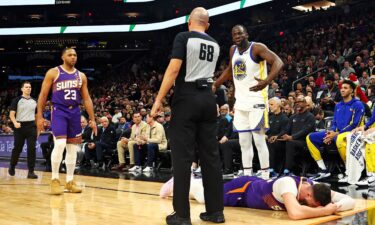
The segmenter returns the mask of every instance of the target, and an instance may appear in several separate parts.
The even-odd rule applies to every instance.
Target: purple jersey
[[[53,104],[57,104],[66,106],[70,107],[71,106],[78,106],[81,102],[81,94],[80,90],[82,85],[82,80],[79,74],[78,70],[71,74],[68,73],[59,66],[58,67],[59,75],[53,84],[52,101]]]
[[[285,210],[285,205],[277,200],[273,195],[273,184],[278,178],[270,180],[264,180],[260,178],[256,177],[243,176],[224,184],[224,206],[232,206],[253,208],[257,209],[280,210]],[[302,181],[302,177],[292,176],[296,183],[297,189]],[[311,179],[306,181],[312,184]]]

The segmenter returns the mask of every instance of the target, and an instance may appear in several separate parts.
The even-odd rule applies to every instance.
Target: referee
[[[13,99],[11,104],[9,116],[14,125],[14,148],[12,152],[10,164],[8,171],[10,176],[15,176],[15,168],[17,164],[19,157],[24,145],[26,139],[27,141],[27,152],[28,168],[29,170],[27,178],[33,179],[37,179],[38,177],[34,172],[35,163],[36,159],[36,147],[37,131],[35,121],[36,106],[37,106],[36,100],[30,96],[31,90],[31,83],[27,81],[23,82],[21,87],[22,95]]]
[[[216,118],[217,114],[215,97],[211,90],[212,80],[220,50],[219,46],[215,40],[204,32],[209,28],[209,18],[208,13],[204,8],[198,7],[191,12],[188,23],[189,32],[180,32],[175,38],[170,62],[164,76],[162,84],[152,110],[152,116],[156,116],[162,105],[162,100],[175,82],[174,95],[172,102],[172,115],[170,125],[170,143],[172,154],[174,184],[173,189],[173,205],[175,212],[165,218],[168,225],[191,225],[189,200],[190,174],[190,168],[194,158],[194,147],[197,142],[202,171],[206,212],[200,214],[201,220],[224,224],[223,203],[223,188],[220,158],[216,138]]]

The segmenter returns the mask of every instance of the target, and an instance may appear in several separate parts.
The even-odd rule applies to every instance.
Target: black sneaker
[[[204,212],[200,214],[200,219],[204,221],[209,221],[215,223],[224,223],[225,221],[224,215],[222,211],[217,211],[219,212],[210,213]]]
[[[27,178],[30,179],[36,179],[39,177],[33,172],[28,172]]]
[[[15,174],[15,167],[10,166],[8,170],[8,172],[10,176],[14,176]]]
[[[176,212],[173,212],[173,213],[167,216],[166,219],[166,223],[169,225],[192,225],[190,218],[183,218],[178,216]]]

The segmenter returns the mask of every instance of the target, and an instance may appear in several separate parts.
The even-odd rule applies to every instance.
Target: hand
[[[124,137],[122,137],[120,141],[121,141],[121,143],[125,145],[126,144],[128,143],[128,139]]]
[[[358,127],[352,130],[352,133],[363,132],[365,131],[364,127],[365,128],[364,126],[359,126],[361,127]]]
[[[216,88],[217,89],[215,85],[215,82],[212,86],[212,91],[215,95],[216,92]]]
[[[325,215],[331,215],[335,213],[336,211],[337,213],[338,207],[337,205],[333,203],[330,203],[326,205],[323,209],[325,213]]]
[[[15,122],[14,125],[15,128],[20,128],[21,126],[22,125],[18,122]]]
[[[335,137],[336,137],[338,133],[333,131],[328,131],[326,134],[326,135],[323,140],[324,143],[326,144],[330,144]]]
[[[155,100],[155,101],[152,108],[151,113],[151,117],[156,117],[157,115],[160,111],[162,105],[161,101]]]
[[[37,131],[42,132],[44,131],[44,119],[42,118],[38,118],[37,121]]]
[[[219,142],[221,144],[222,144],[228,141],[228,138],[225,136],[223,136]]]
[[[268,139],[269,143],[273,143],[277,140],[277,136],[272,136]]]
[[[97,136],[97,126],[95,121],[94,120],[90,120],[89,125],[92,129],[95,136]]]
[[[258,81],[258,84],[252,87],[250,87],[250,91],[255,91],[255,92],[263,90],[263,89],[269,85],[269,82],[265,80],[260,79],[255,77],[254,79]]]
[[[288,135],[289,134],[284,134],[281,138],[283,139],[281,140],[288,141],[289,141],[293,140],[292,136]]]

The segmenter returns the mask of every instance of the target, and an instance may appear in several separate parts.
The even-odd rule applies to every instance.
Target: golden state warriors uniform
[[[267,64],[265,60],[257,62],[252,55],[252,49],[255,42],[251,42],[249,48],[241,54],[236,46],[232,58],[232,69],[233,79],[235,86],[235,96],[236,100],[234,108],[235,108],[234,125],[238,132],[247,132],[260,130],[262,128],[266,129],[269,127],[268,122],[268,86],[262,90],[257,92],[248,90],[259,82],[255,78],[261,79],[263,80],[267,78]]]

